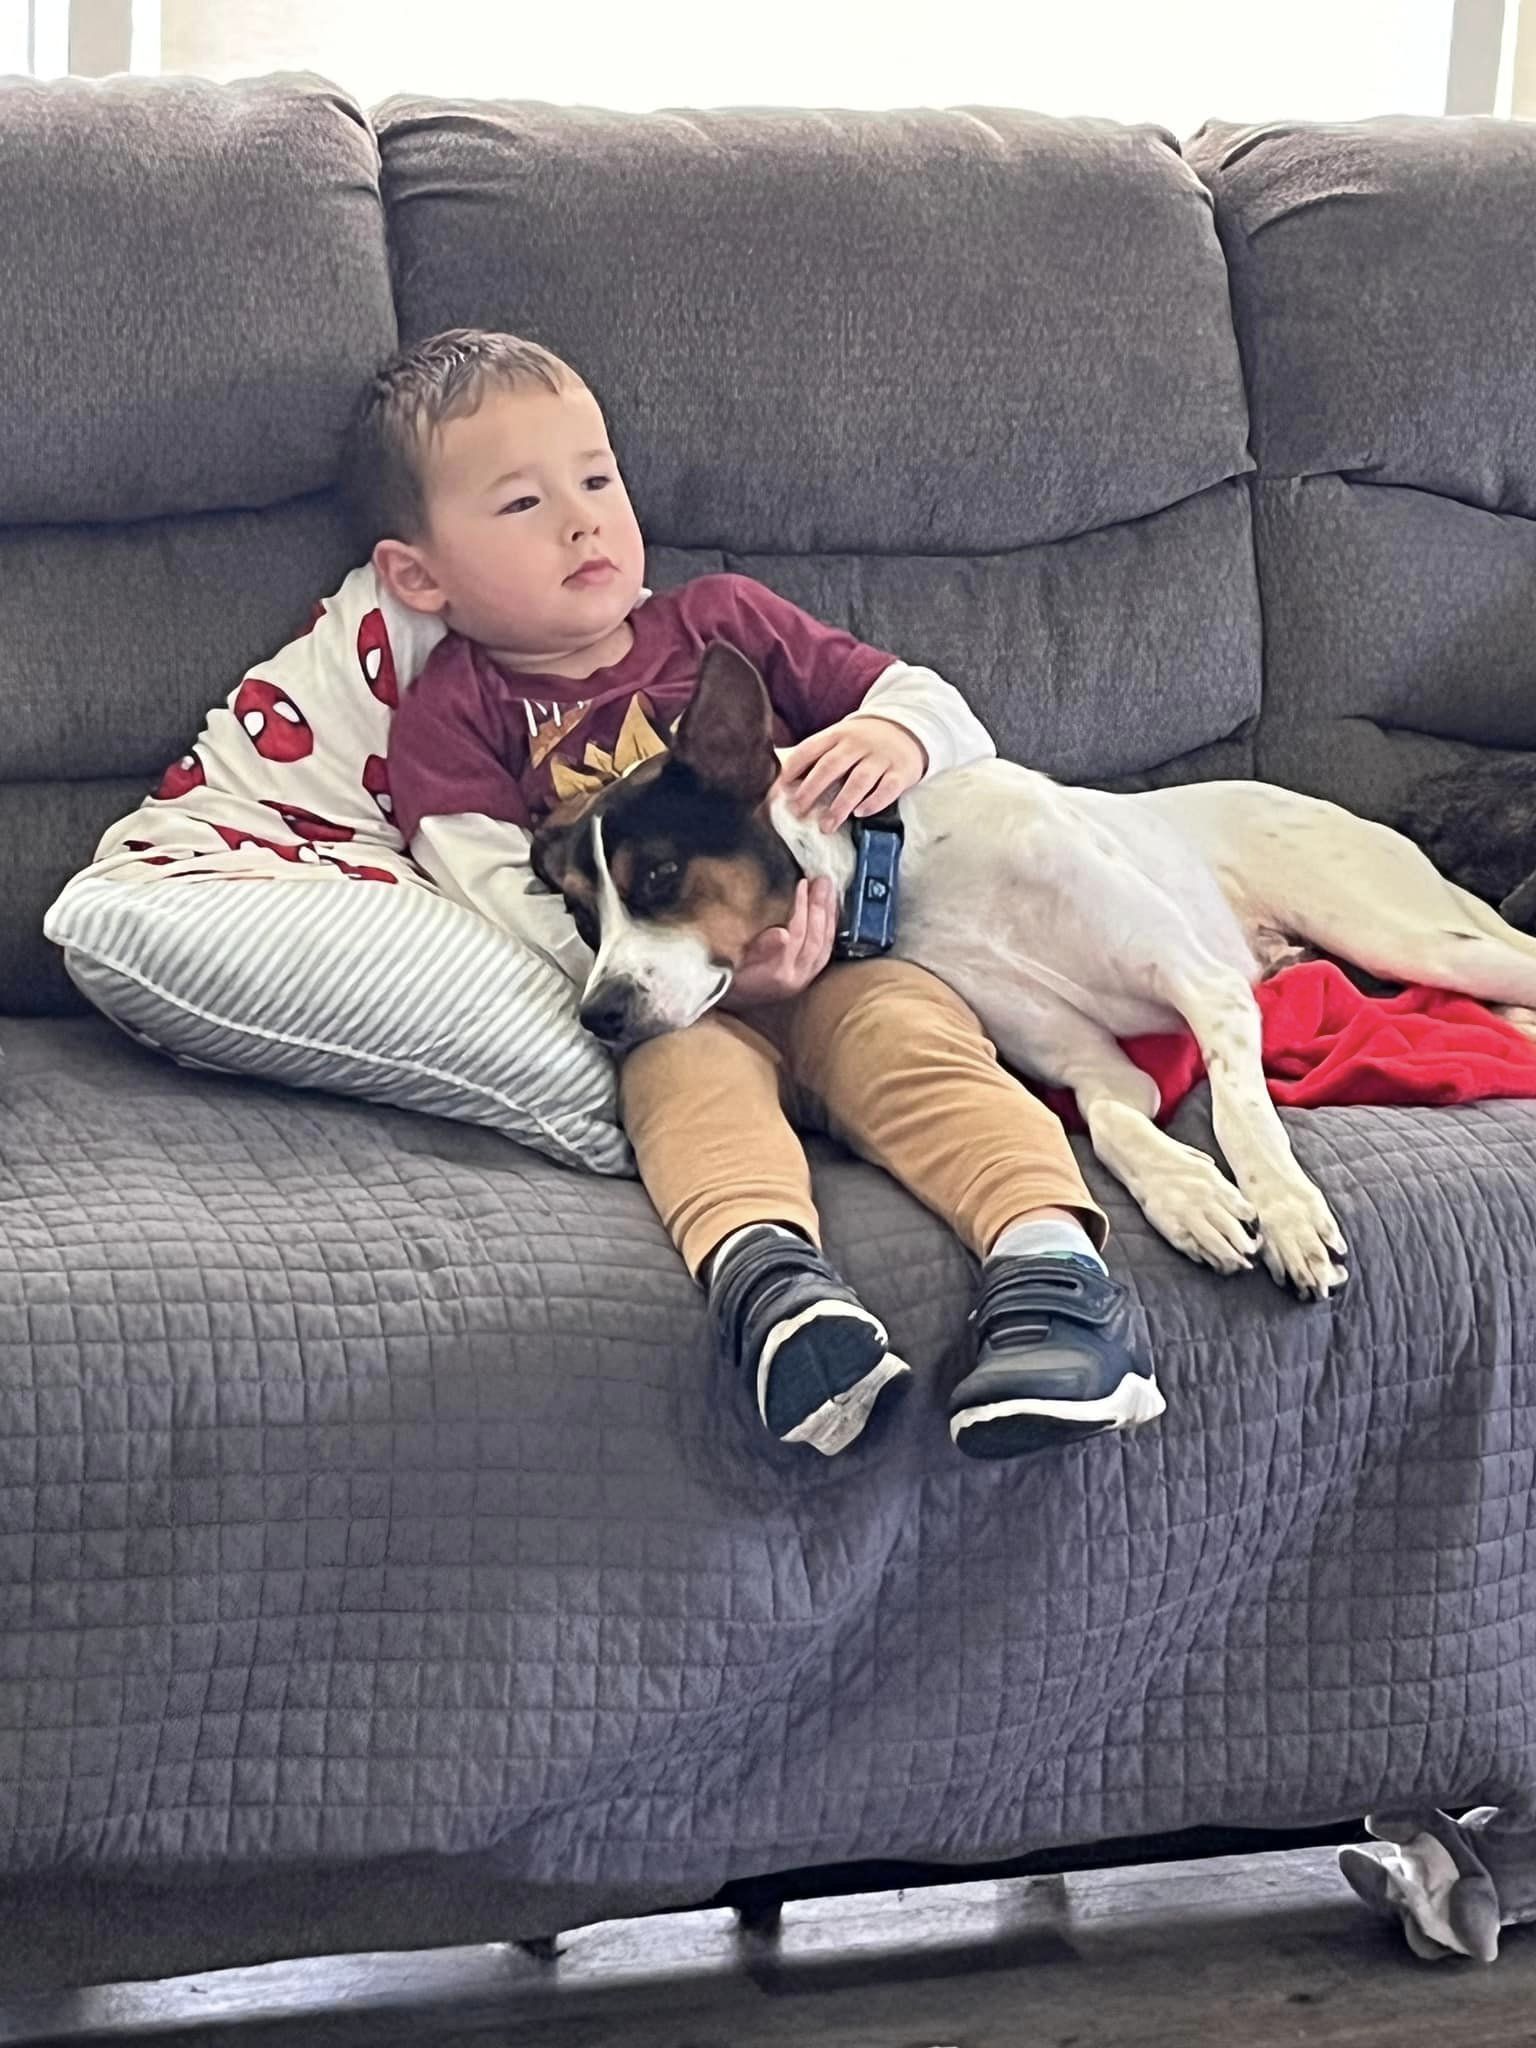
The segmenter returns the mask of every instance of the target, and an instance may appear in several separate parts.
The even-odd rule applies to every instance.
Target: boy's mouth
[[[603,581],[617,572],[616,565],[604,557],[597,557],[585,563],[563,580],[567,587],[585,588]]]

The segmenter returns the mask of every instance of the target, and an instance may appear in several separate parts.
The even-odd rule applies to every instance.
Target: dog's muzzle
[[[632,1041],[631,1023],[635,992],[628,985],[610,982],[599,986],[588,994],[581,1006],[579,1015],[582,1027],[606,1046],[618,1048]]]
[[[622,1051],[674,1030],[683,1029],[707,1013],[723,997],[732,979],[729,969],[723,969],[703,1004],[691,1015],[670,1017],[659,1011],[647,991],[632,982],[615,978],[602,981],[587,991],[578,1013],[582,1027],[611,1050]]]

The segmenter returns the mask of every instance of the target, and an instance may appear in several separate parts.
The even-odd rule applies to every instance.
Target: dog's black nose
[[[580,1016],[581,1025],[601,1042],[611,1045],[621,1043],[627,1034],[629,1025],[629,1002],[626,990],[612,985],[596,989],[582,1006]]]

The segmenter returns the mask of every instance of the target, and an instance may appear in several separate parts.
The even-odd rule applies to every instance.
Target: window
[[[68,70],[69,0],[0,0],[0,75],[13,74],[58,75]]]
[[[588,0],[575,18],[555,7],[514,7],[501,0],[443,0],[426,11],[413,0],[0,0],[0,69],[175,71],[227,79],[279,69],[314,69],[372,106],[393,92],[539,99],[627,108],[764,105],[873,107],[989,103],[1162,123],[1182,135],[1208,117],[1348,119],[1389,112],[1536,112],[1536,0],[943,0],[777,0],[769,10],[722,7],[719,0]]]
[[[577,15],[556,7],[508,7],[503,0],[448,0],[432,10],[387,0],[161,0],[164,68],[229,77],[280,67],[316,68],[370,104],[394,91],[544,99],[632,108],[697,105],[898,105],[993,103],[1161,122],[1186,133],[1207,116],[1345,118],[1386,111],[1440,112],[1444,106],[1455,0],[1049,0],[839,0],[776,0],[771,9],[722,7],[719,0],[587,0]]]
[[[0,0],[0,75],[30,72],[32,68],[30,49],[29,0]]]

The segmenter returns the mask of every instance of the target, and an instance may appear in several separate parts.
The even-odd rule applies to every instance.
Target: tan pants
[[[798,998],[739,1019],[715,1013],[685,1031],[647,1042],[627,1056],[621,1075],[622,1110],[644,1185],[694,1275],[726,1235],[749,1224],[774,1221],[794,1226],[820,1243],[808,1165],[789,1118],[826,1129],[887,1172],[941,1217],[973,1252],[983,1256],[1006,1227],[1035,1209],[1055,1207],[1074,1211],[1098,1245],[1106,1235],[1106,1220],[1087,1192],[1057,1117],[1002,1069],[973,1012],[945,984],[909,962],[883,960],[834,965]]]

